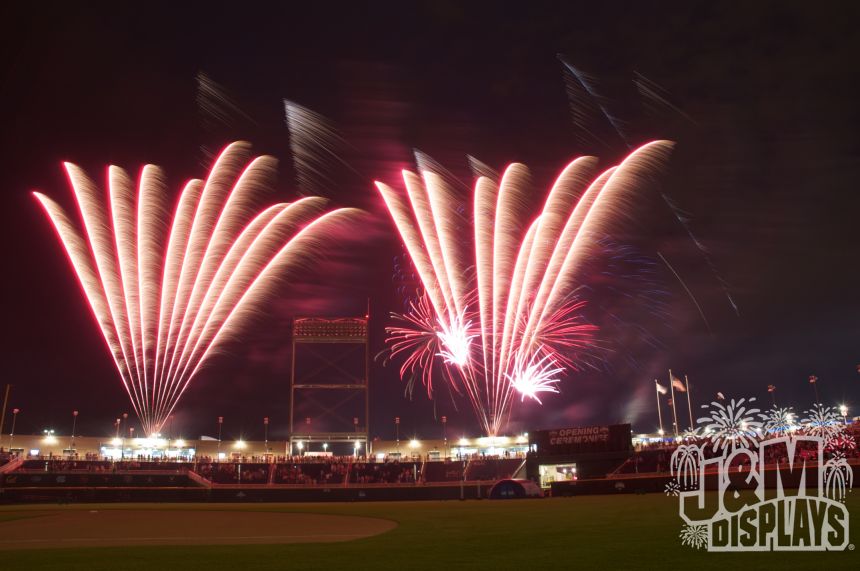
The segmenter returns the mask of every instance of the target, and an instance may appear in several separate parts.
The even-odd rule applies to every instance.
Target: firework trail
[[[589,135],[598,143],[609,146],[592,131],[589,126],[594,120],[594,109],[599,110],[627,147],[632,148],[628,136],[623,129],[623,121],[611,113],[603,96],[597,91],[596,80],[571,64],[562,54],[558,54],[558,59],[563,65],[563,71],[574,124],[581,130]],[[681,210],[667,194],[660,193],[662,198],[700,253],[723,290],[724,294],[736,315],[740,315],[739,309],[730,292],[728,282],[722,277],[708,250],[690,229],[689,215]],[[674,106],[657,92],[660,87],[637,72],[633,82],[641,95],[658,100],[662,104],[677,111],[686,119],[693,121],[690,117]],[[672,272],[681,283],[705,320],[700,305],[678,274],[672,268]],[[668,261],[661,256],[668,267]]]
[[[241,109],[235,99],[227,91],[224,87],[215,81],[203,71],[199,71],[196,77],[197,89],[196,100],[204,126],[208,129],[213,129],[222,125],[235,126],[240,123],[256,125],[255,121]]]
[[[122,382],[147,435],[157,433],[213,349],[235,334],[279,278],[294,276],[319,248],[324,237],[357,214],[353,209],[339,209],[326,212],[325,199],[310,197],[291,203],[278,203],[258,212],[254,205],[259,194],[269,188],[276,171],[276,159],[260,156],[250,161],[250,145],[240,142],[227,146],[217,158],[206,181],[192,180],[185,185],[171,220],[163,174],[157,166],[144,166],[136,189],[131,177],[117,166],[108,168],[108,201],[101,190],[79,167],[67,162],[65,166],[83,222],[81,229],[55,201],[40,193],[34,193],[50,219],[68,255],[114,359]]]
[[[668,110],[682,117],[694,125],[699,125],[691,116],[669,100],[669,93],[663,88],[655,82],[649,79],[639,72],[634,71],[634,77],[633,82],[639,94],[647,101],[653,102],[648,106],[654,109],[660,108]]]
[[[204,71],[200,70],[195,77],[196,87],[196,101],[200,125],[207,134],[207,140],[231,140],[233,137],[224,137],[228,133],[244,132],[258,128],[257,122],[241,108],[235,96],[224,86],[217,82]],[[200,145],[201,158],[200,165],[207,169],[211,166],[218,153],[218,149]]]
[[[493,169],[472,155],[466,155],[470,170],[475,180],[481,177],[485,177],[496,182],[498,179],[498,173]]]
[[[597,92],[596,79],[569,63],[563,55],[558,54],[558,58],[563,64],[563,76],[570,105],[572,119],[575,125],[597,143],[609,148],[610,144],[590,127],[595,124],[595,119],[600,115],[604,116],[625,145],[629,148],[628,138],[622,129],[622,120],[609,112],[605,99]],[[588,138],[580,136],[581,142],[588,144]]]
[[[632,152],[621,164],[597,175],[595,158],[578,158],[564,169],[550,191],[539,215],[528,224],[528,172],[522,164],[511,164],[497,182],[483,176],[476,181],[471,226],[458,208],[456,195],[444,178],[428,170],[420,175],[404,170],[405,196],[382,182],[375,183],[405,244],[424,289],[424,298],[399,319],[401,325],[389,329],[392,354],[407,354],[401,373],[419,373],[432,394],[432,368],[440,356],[444,379],[468,397],[484,429],[491,435],[500,433],[509,415],[515,393],[538,400],[539,392],[557,392],[558,375],[573,364],[569,354],[588,349],[595,328],[581,320],[581,304],[576,302],[577,277],[592,254],[600,249],[599,236],[607,224],[623,211],[631,194],[654,174],[667,158],[673,144],[656,140]],[[473,235],[464,237],[463,227]]]
[[[331,176],[332,164],[339,164],[358,174],[340,155],[340,151],[348,145],[330,120],[315,111],[291,101],[283,99],[285,119],[289,134],[290,146],[297,183],[303,193],[328,195],[335,186]]]

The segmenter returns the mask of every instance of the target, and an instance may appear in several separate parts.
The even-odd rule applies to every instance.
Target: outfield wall
[[[383,485],[343,487],[231,486],[221,486],[209,488],[195,487],[34,487],[7,488],[0,490],[0,504],[41,503],[183,502],[342,502],[482,499],[488,497],[493,482],[482,482],[446,485]]]

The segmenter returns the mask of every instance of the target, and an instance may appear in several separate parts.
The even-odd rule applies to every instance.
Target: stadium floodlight
[[[458,440],[460,441],[457,443],[461,446],[465,446],[469,445],[469,440],[466,438],[464,437]]]
[[[237,440],[234,444],[234,448],[239,449],[245,449],[247,445],[245,441],[240,439],[241,440]]]
[[[416,439],[412,439],[409,444],[410,447],[414,449],[420,447],[420,442]]]
[[[174,442],[176,448],[183,448],[186,446],[186,442],[182,439],[179,439]]]

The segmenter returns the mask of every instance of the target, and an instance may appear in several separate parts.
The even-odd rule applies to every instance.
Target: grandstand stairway
[[[0,467],[0,474],[10,473],[10,472],[14,471],[23,465],[24,461],[23,457],[16,457]]]

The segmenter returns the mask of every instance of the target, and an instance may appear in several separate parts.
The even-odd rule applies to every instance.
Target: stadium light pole
[[[121,425],[120,430],[120,431],[122,435],[121,446],[121,460],[125,459],[124,458],[125,440],[125,433]],[[123,413],[122,418],[123,419],[123,423],[127,422],[128,414],[129,413]]]
[[[446,427],[447,421],[447,416],[441,416],[442,428],[443,442],[443,446],[445,453],[445,458],[449,457],[448,456],[448,443]]]
[[[221,439],[222,435],[223,416],[219,416],[217,420],[218,420],[218,439],[217,448],[218,456],[217,460],[220,460]]]
[[[76,426],[76,422],[79,412],[75,409],[72,414],[73,418],[73,422],[72,427],[70,443],[70,455],[71,455],[75,445],[74,441],[75,435]]]
[[[10,452],[13,445],[14,435],[16,423],[17,416],[20,411],[21,410],[17,408],[12,409],[13,417],[10,435]]]
[[[265,453],[267,456],[269,452],[268,441],[268,433],[269,417],[263,417],[264,433],[264,443]]]
[[[399,452],[399,431],[400,417],[398,416],[399,417],[395,417],[395,423],[396,443],[396,447],[398,454]]]
[[[359,440],[358,433],[358,421],[359,421],[358,417],[353,417],[354,431],[354,433],[356,445],[358,445]]]

